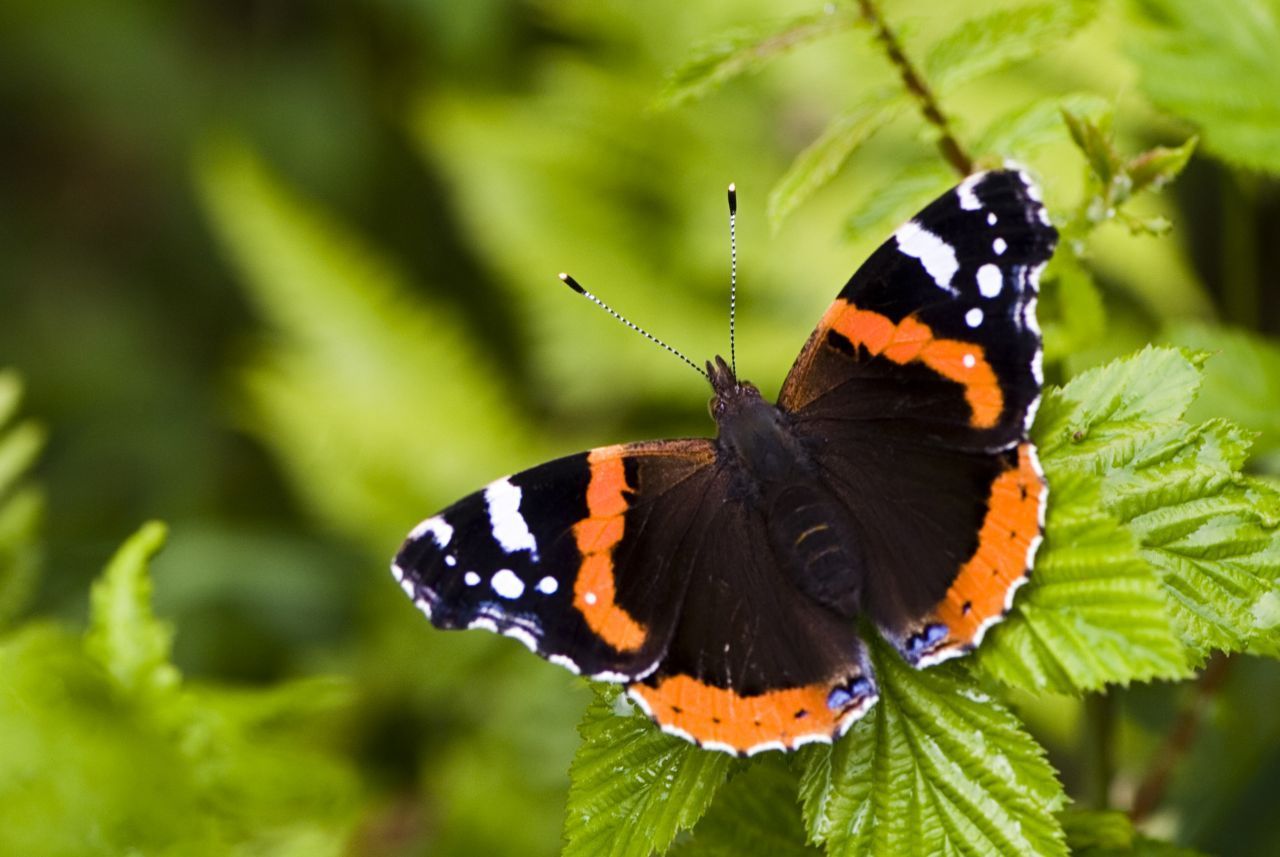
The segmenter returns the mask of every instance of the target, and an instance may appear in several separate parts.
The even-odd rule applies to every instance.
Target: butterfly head
[[[706,363],[707,376],[710,381],[715,394],[709,403],[710,414],[720,424],[729,414],[763,403],[763,399],[757,387],[748,381],[739,380],[730,365],[723,357],[717,356],[714,360]]]

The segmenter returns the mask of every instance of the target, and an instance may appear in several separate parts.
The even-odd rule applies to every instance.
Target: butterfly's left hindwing
[[[693,524],[710,476],[713,453],[710,441],[694,440],[607,447],[561,458],[495,482],[415,527],[393,562],[393,571],[407,593],[440,629],[481,628],[514,637],[545,658],[586,675],[613,681],[631,680],[651,673],[665,652],[677,619],[687,577],[674,568],[683,558],[666,548]]]

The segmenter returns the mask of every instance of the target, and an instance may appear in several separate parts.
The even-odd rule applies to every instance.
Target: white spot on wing
[[[993,251],[998,255],[1002,255],[1007,249],[1007,243],[1003,238],[997,237],[993,242]]]
[[[963,354],[962,362],[965,368],[973,368],[976,364],[976,358],[974,354],[970,353]]]
[[[413,582],[407,579],[401,579],[401,585],[402,589],[408,597],[413,598],[415,594],[415,588]]]
[[[590,605],[594,605],[597,600],[597,595],[593,592],[586,592],[583,597],[585,602]]]
[[[464,583],[468,586],[476,586],[480,581],[480,575],[474,571],[467,571],[463,577]]]
[[[456,566],[457,560],[453,555],[446,555],[445,560],[446,565],[450,567]]]
[[[553,576],[545,576],[537,583],[536,587],[537,591],[545,595],[550,595],[555,593],[558,589],[559,583]]]
[[[980,293],[986,298],[994,298],[1000,294],[1003,284],[1003,273],[997,265],[988,263],[981,266],[977,272],[977,281]]]
[[[952,281],[959,267],[954,248],[940,237],[925,229],[912,219],[897,230],[895,236],[900,251],[909,256],[919,259],[926,270],[940,288],[953,292]]]
[[[485,499],[489,514],[492,534],[495,540],[508,554],[527,549],[537,557],[537,543],[519,509],[522,496],[521,489],[506,479],[500,479],[490,484],[485,490]]]
[[[502,635],[518,640],[530,650],[536,653],[538,651],[537,644],[537,639],[530,633],[524,629],[517,626],[514,626],[503,629]]]
[[[977,328],[983,322],[984,314],[980,308],[974,307],[967,311],[965,315],[965,321],[968,326],[972,328]]]
[[[409,540],[416,540],[430,533],[438,546],[445,547],[450,543],[454,532],[453,527],[446,522],[443,517],[437,516],[422,521],[409,533]]]
[[[487,617],[480,617],[471,621],[468,626],[469,629],[475,629],[486,630],[492,632],[498,632],[498,626],[493,620]]]
[[[997,215],[993,212],[989,212],[987,218],[987,223],[992,226],[996,225],[998,221]]]
[[[552,654],[547,659],[552,663],[567,669],[576,675],[580,673],[580,669],[574,661],[566,656],[557,654]]]
[[[957,186],[956,191],[960,206],[964,210],[973,211],[980,210],[982,205],[974,191],[975,186],[986,177],[986,173],[978,173],[967,178]]]
[[[525,588],[524,581],[510,569],[503,568],[496,572],[490,580],[490,584],[495,593],[503,598],[511,600],[516,599],[523,595]]]

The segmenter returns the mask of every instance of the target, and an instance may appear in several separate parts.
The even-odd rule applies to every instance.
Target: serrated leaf
[[[1099,96],[1085,92],[1042,99],[1012,110],[989,123],[974,145],[975,151],[988,155],[1010,156],[1015,155],[1023,156],[1044,146],[1062,140],[1064,111],[1079,115],[1091,115],[1103,112],[1108,108],[1108,102]]]
[[[1171,430],[1167,438],[1153,440],[1108,480],[1106,503],[1139,538],[1144,558],[1162,573],[1174,617],[1186,642],[1201,651],[1216,649],[1280,656],[1280,617],[1271,609],[1280,587],[1280,493],[1265,484],[1240,478],[1238,470],[1247,449],[1247,438],[1224,422],[1211,422],[1192,430]]]
[[[672,107],[703,97],[729,80],[757,70],[770,60],[799,46],[858,25],[862,18],[855,10],[835,4],[829,4],[824,11],[794,18],[762,27],[746,28],[725,33],[696,47],[691,58],[669,75],[658,104]]]
[[[1200,383],[1200,370],[1184,352],[1174,349],[1149,347],[1133,356],[1080,374],[1063,387],[1047,390],[1038,413],[1036,428],[1042,461],[1052,461],[1056,466],[1082,468],[1099,473],[1132,456],[1141,443],[1184,414],[1194,398]]]
[[[770,193],[767,208],[771,226],[776,230],[790,212],[833,177],[853,153],[906,106],[905,98],[894,91],[877,92],[831,121],[821,135],[800,153]]]
[[[926,77],[937,91],[945,93],[973,79],[1038,55],[1060,43],[1092,20],[1098,9],[1097,0],[1069,0],[1069,2],[1034,4],[1000,11],[966,21],[935,45],[925,60]]]
[[[1156,146],[1132,158],[1124,168],[1131,178],[1133,193],[1148,189],[1159,189],[1179,175],[1188,163],[1198,144],[1198,138],[1193,136],[1177,147]]]
[[[907,164],[888,176],[875,192],[866,196],[850,215],[846,225],[846,233],[855,238],[872,231],[878,236],[897,226],[954,183],[954,175],[948,166],[934,156],[923,160]]]
[[[668,853],[673,857],[739,857],[752,854],[766,854],[772,857],[818,857],[824,852],[806,844],[806,834],[797,797],[799,777],[786,758],[778,754],[769,754],[752,762],[748,769],[737,774],[718,792],[710,810],[694,829],[692,837],[678,844]]]
[[[1056,474],[1049,468],[1050,500],[1046,540],[1029,585],[1017,597],[1012,615],[993,630],[991,639],[978,650],[978,667],[1004,684],[1029,690],[1071,693],[1100,689],[1104,684],[1186,676],[1189,672],[1184,648],[1168,615],[1168,606],[1157,575],[1138,552],[1135,536],[1101,508],[1099,477],[1079,472]]]
[[[980,690],[959,665],[949,664],[921,671],[912,669],[886,644],[876,638],[870,647],[881,695],[873,710],[833,747],[817,746],[803,749],[801,794],[810,838],[825,844],[829,855],[1044,854],[1066,854],[1062,833],[1052,814],[1065,802],[1064,793],[1038,744],[1022,730],[1016,717]]]
[[[1060,813],[1059,817],[1073,855],[1077,857],[1144,857],[1198,857],[1199,852],[1151,839],[1137,832],[1128,817],[1123,813],[1111,810],[1083,810],[1073,808]]]
[[[1244,330],[1194,323],[1181,323],[1167,330],[1164,338],[1173,343],[1206,352],[1211,355],[1204,368],[1204,383],[1188,416],[1193,422],[1221,416],[1256,434],[1252,448],[1257,455],[1280,449],[1280,344]]]
[[[1099,120],[1075,113],[1064,107],[1062,115],[1073,141],[1083,154],[1099,184],[1104,188],[1109,188],[1112,184],[1123,172],[1123,162],[1112,141],[1109,117]]]
[[[164,524],[154,521],[146,524],[120,547],[91,589],[90,622],[85,641],[85,649],[112,677],[118,688],[130,695],[144,696],[173,688],[178,684],[178,673],[169,661],[173,634],[171,627],[154,616],[151,604],[151,585],[148,562],[163,545],[168,531]]]
[[[703,816],[735,760],[727,754],[704,750],[660,731],[645,716],[618,713],[619,693],[612,688],[598,688],[579,728],[583,739],[570,768],[570,787],[565,821],[566,857],[606,856],[611,857],[640,857],[665,851],[679,831],[691,828]]]
[[[1238,166],[1280,174],[1280,147],[1275,146],[1275,129],[1280,126],[1280,65],[1275,61],[1280,52],[1280,2],[1276,0],[1225,0],[1214,5],[1212,15],[1205,14],[1205,6],[1195,0],[1144,0],[1134,5],[1144,19],[1136,37],[1128,39],[1128,52],[1138,66],[1142,88],[1156,104],[1202,128],[1205,150]]]

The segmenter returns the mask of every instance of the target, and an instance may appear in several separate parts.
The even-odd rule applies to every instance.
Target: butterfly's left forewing
[[[680,440],[605,447],[555,460],[495,482],[416,526],[394,560],[393,570],[403,589],[440,629],[481,628],[516,638],[545,658],[585,675],[611,681],[635,680],[653,671],[667,650],[680,610],[688,575],[679,567],[685,558],[672,548],[697,521],[697,512],[711,481],[715,451],[709,440]]]

